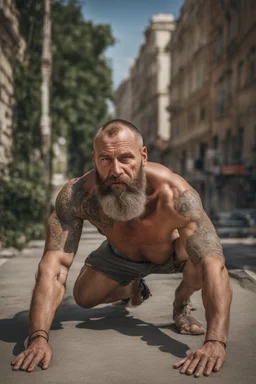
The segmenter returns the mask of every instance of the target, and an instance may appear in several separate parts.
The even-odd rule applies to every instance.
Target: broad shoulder
[[[179,175],[173,172],[168,168],[161,164],[149,162],[147,165],[146,170],[147,180],[154,190],[156,190],[170,202],[177,198],[185,191],[192,188],[187,182],[186,180]]]
[[[71,179],[63,186],[57,197],[55,205],[55,209],[58,217],[64,221],[84,217],[83,208],[85,201],[91,198],[93,194],[95,186],[94,180],[95,178],[94,174],[94,170],[92,170],[80,177]]]
[[[161,164],[153,163],[148,163],[147,170],[147,178],[149,182],[153,187],[154,190],[158,190],[159,196],[161,197],[162,205],[166,211],[167,214],[171,214],[181,225],[186,222],[197,221],[198,217],[203,213],[203,209],[200,197],[196,190],[182,177]]]

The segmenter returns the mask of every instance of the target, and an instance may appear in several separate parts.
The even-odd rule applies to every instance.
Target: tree
[[[107,117],[107,100],[112,98],[112,91],[111,68],[104,55],[104,50],[114,42],[110,27],[106,25],[95,25],[90,21],[85,21],[83,16],[81,2],[77,0],[52,0],[53,35],[53,66],[51,90],[51,112],[53,141],[60,135],[66,137],[68,144],[69,174],[73,176],[80,175],[91,166],[91,156],[92,142],[95,132]],[[42,236],[43,226],[37,223],[43,223],[45,204],[47,200],[47,189],[44,180],[42,149],[42,142],[40,133],[41,97],[40,93],[41,81],[41,73],[40,69],[42,45],[43,9],[43,0],[16,0],[16,4],[19,14],[20,30],[26,42],[27,47],[23,63],[17,64],[15,72],[15,98],[13,129],[14,136],[13,155],[13,160],[10,166],[10,179],[1,183],[0,236],[4,245],[23,246],[24,238],[28,239]]]
[[[67,138],[68,148],[68,164],[69,174],[73,176],[79,176],[92,166],[91,159],[92,143],[95,132],[108,117],[107,99],[112,99],[112,70],[104,55],[106,48],[115,42],[108,25],[95,25],[90,21],[83,20],[81,5],[76,1],[60,3],[56,1],[53,7],[53,67],[52,90],[52,124],[55,135],[63,135]]]

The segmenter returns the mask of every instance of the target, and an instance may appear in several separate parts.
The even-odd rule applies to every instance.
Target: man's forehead
[[[132,131],[127,129],[121,129],[114,135],[109,135],[108,132],[102,132],[96,137],[95,144],[95,149],[102,149],[103,147],[107,147],[110,145],[118,145],[116,146],[122,145],[131,147],[138,146],[138,141],[137,143],[136,137]]]

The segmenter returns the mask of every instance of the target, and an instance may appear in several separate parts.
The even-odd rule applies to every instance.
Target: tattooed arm
[[[36,284],[33,292],[29,315],[29,335],[36,330],[42,330],[49,332],[53,318],[57,309],[63,300],[68,272],[77,250],[82,228],[83,221],[76,216],[79,206],[79,199],[81,195],[77,189],[74,197],[74,182],[70,181],[62,189],[57,199],[55,210],[50,217],[48,222],[46,242],[44,254],[38,268],[36,279]],[[47,333],[41,331],[35,333],[32,337],[27,350],[23,352],[12,361],[13,369],[17,370],[19,369],[30,372],[41,362],[43,369],[47,369],[53,354],[45,338]]]
[[[182,193],[178,199],[176,199],[174,207],[184,224],[183,228],[179,229],[181,239],[189,257],[196,268],[201,271],[203,280],[202,291],[203,302],[205,309],[207,325],[206,340],[219,340],[226,343],[228,333],[231,298],[231,292],[228,274],[225,266],[222,248],[214,227],[204,210],[198,193],[194,189],[189,189]]]

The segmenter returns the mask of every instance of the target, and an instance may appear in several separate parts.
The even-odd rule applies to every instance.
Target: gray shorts
[[[132,281],[142,278],[150,274],[168,274],[182,272],[185,264],[185,262],[181,262],[177,267],[175,257],[175,252],[172,253],[169,260],[163,264],[155,264],[149,261],[135,262],[129,259],[115,248],[106,240],[105,240],[100,247],[91,253],[85,260],[85,265],[90,267],[100,272],[124,286],[128,285]]]

